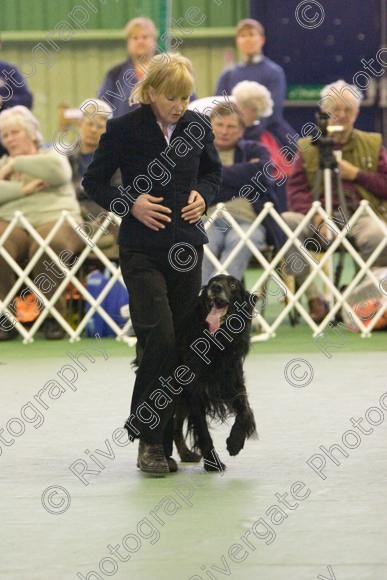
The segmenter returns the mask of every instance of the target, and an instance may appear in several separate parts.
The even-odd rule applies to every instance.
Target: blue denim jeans
[[[207,232],[209,242],[208,247],[222,264],[225,261],[240,240],[240,236],[231,226],[227,227],[226,219],[216,218]],[[252,251],[244,244],[227,269],[228,273],[241,281],[243,277],[251,257]],[[264,226],[261,224],[255,230],[250,238],[251,242],[260,250],[266,247],[266,234]],[[216,275],[216,269],[206,256],[204,256],[202,270],[202,283],[207,284],[210,278]],[[239,219],[235,216],[234,218],[245,233],[251,227],[251,223]]]

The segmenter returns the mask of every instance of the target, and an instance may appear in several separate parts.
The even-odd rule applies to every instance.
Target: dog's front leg
[[[195,444],[201,451],[204,461],[204,469],[207,471],[223,471],[226,469],[226,465],[221,462],[214,448],[214,444],[209,431],[206,416],[205,408],[198,394],[191,388],[187,397],[189,404],[189,421],[193,427]]]
[[[247,401],[247,395],[244,385],[241,395],[234,399],[232,403],[232,406],[236,414],[236,417],[229,436],[226,441],[227,445],[227,449],[230,455],[237,455],[244,446],[245,440],[256,432],[256,426],[253,413]]]

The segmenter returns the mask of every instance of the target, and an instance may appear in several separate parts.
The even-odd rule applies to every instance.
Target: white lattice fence
[[[319,216],[334,230],[336,234],[318,264],[306,251],[302,254],[310,266],[310,273],[295,293],[288,288],[283,288],[286,295],[286,304],[274,321],[270,323],[258,313],[256,317],[260,323],[265,337],[274,337],[276,330],[289,314],[292,309],[296,308],[299,314],[312,330],[314,336],[320,334],[335,317],[338,311],[342,308],[351,315],[360,328],[362,336],[369,336],[378,321],[387,309],[384,303],[367,326],[347,302],[347,298],[360,282],[369,279],[376,287],[380,287],[380,282],[373,273],[371,269],[375,262],[387,243],[386,234],[365,262],[347,238],[352,228],[362,216],[369,216],[382,231],[386,231],[385,225],[371,207],[367,201],[363,200],[356,211],[346,224],[345,228],[340,231],[331,219],[328,223],[329,216],[319,202],[315,202],[293,232],[271,203],[267,203],[246,232],[241,229],[237,222],[228,211],[224,214],[229,225],[236,231],[240,238],[239,242],[222,264],[205,245],[205,254],[219,273],[228,273],[227,269],[244,245],[248,247],[262,268],[250,291],[260,291],[271,276],[276,281],[278,285],[284,287],[281,264],[289,251],[295,246],[299,248],[303,245],[299,238],[300,234],[305,227],[310,224],[315,216]],[[263,254],[255,247],[250,238],[254,231],[269,214],[288,237],[286,242],[269,263]],[[308,287],[317,277],[321,278],[333,298],[330,303],[330,309],[323,321],[318,325],[312,319],[300,301]],[[334,285],[331,276],[333,254],[341,244],[360,269],[342,294]],[[224,204],[218,204],[211,218],[205,226],[206,230],[214,226],[214,222],[217,216],[221,215],[225,208]],[[329,266],[329,276],[323,269],[325,265]],[[253,337],[253,341],[260,337]]]
[[[228,224],[241,239],[223,264],[222,264],[206,245],[204,249],[205,254],[219,273],[225,273],[244,245],[248,247],[261,267],[250,291],[260,293],[272,278],[287,296],[283,308],[273,321],[269,322],[258,311],[257,317],[262,329],[261,336],[254,336],[253,340],[274,337],[277,329],[284,321],[292,309],[296,309],[301,317],[311,329],[314,336],[322,332],[330,323],[341,308],[350,313],[361,330],[362,336],[368,336],[386,309],[386,304],[381,307],[367,326],[351,307],[347,300],[353,289],[365,278],[378,287],[380,282],[371,269],[387,242],[386,235],[365,262],[348,239],[348,234],[362,216],[367,215],[381,228],[386,228],[384,224],[366,201],[362,201],[359,207],[341,231],[331,220],[328,225],[335,231],[335,236],[318,263],[307,252],[303,252],[303,258],[310,264],[310,273],[297,291],[293,292],[285,286],[282,271],[283,261],[291,248],[303,246],[299,236],[303,229],[318,214],[324,221],[330,218],[319,202],[315,202],[296,229],[292,231],[271,203],[267,203],[246,232],[242,230],[239,224],[229,212],[225,213]],[[0,239],[0,253],[14,271],[18,279],[0,304],[0,314],[9,319],[14,317],[9,308],[24,283],[40,297],[45,307],[29,329],[17,321],[16,326],[25,343],[31,342],[48,314],[54,317],[66,332],[71,342],[79,340],[90,318],[97,312],[116,335],[117,339],[132,345],[137,339],[126,336],[130,320],[121,329],[101,305],[117,279],[123,283],[120,269],[111,262],[96,244],[111,222],[119,223],[119,218],[110,213],[85,246],[73,267],[66,269],[50,246],[50,242],[63,223],[68,222],[84,242],[84,237],[73,217],[65,211],[45,240],[20,212],[15,212],[14,217]],[[251,240],[252,234],[265,218],[270,215],[286,235],[287,241],[270,262]],[[330,310],[319,326],[310,317],[301,300],[307,288],[319,276],[331,295]],[[325,273],[323,265],[331,265],[333,255],[341,243],[360,269],[342,294],[332,283],[331,268]],[[24,228],[38,244],[38,249],[24,271],[4,248],[4,243],[17,226]],[[31,275],[38,260],[44,252],[54,261],[64,274],[49,300],[37,288]],[[66,288],[71,281],[83,299],[90,307],[74,330],[54,306]],[[80,269],[91,254],[99,259],[111,276],[108,282],[96,299],[88,291],[78,278]],[[226,210],[224,204],[218,204],[214,213],[205,224],[206,230],[214,226],[214,220]]]
[[[120,270],[112,263],[98,247],[97,243],[113,220],[118,223],[119,219],[112,215],[107,216],[93,236],[89,238],[73,267],[66,269],[50,246],[50,242],[61,226],[66,222],[70,224],[81,240],[85,242],[85,237],[79,229],[79,225],[69,213],[64,211],[61,217],[44,240],[21,212],[15,212],[14,218],[0,238],[0,253],[17,275],[17,279],[5,298],[0,304],[0,314],[5,314],[8,319],[14,319],[14,313],[10,311],[9,307],[23,284],[28,285],[29,289],[38,295],[39,299],[44,303],[44,309],[28,331],[20,322],[16,322],[15,326],[22,336],[24,343],[32,342],[34,336],[49,314],[55,318],[68,335],[71,342],[78,341],[90,318],[97,312],[116,335],[118,339],[131,344],[135,343],[135,339],[126,336],[130,320],[122,329],[100,305],[109,292],[117,279],[123,282]],[[17,226],[24,228],[36,242],[39,247],[24,271],[13,259],[4,247],[4,243]],[[73,329],[55,307],[56,302],[70,282],[73,284],[90,308],[79,323],[76,329]],[[40,257],[45,252],[53,260],[64,275],[58,284],[50,300],[39,290],[30,275]],[[96,299],[92,296],[78,278],[77,275],[90,254],[99,259],[111,275],[110,279]]]

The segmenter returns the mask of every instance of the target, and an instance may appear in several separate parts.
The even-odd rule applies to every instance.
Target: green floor
[[[387,580],[387,499],[385,482],[387,477],[386,420],[378,421],[382,397],[387,406],[386,362],[387,332],[375,332],[369,339],[347,331],[341,348],[331,348],[330,360],[313,343],[311,330],[304,322],[292,328],[287,318],[273,339],[253,344],[244,366],[249,398],[258,425],[259,439],[250,439],[237,457],[229,457],[224,444],[231,425],[211,425],[215,447],[228,469],[224,473],[206,474],[191,464],[179,464],[179,472],[163,478],[149,478],[136,469],[137,444],[119,445],[113,435],[127,417],[135,375],[130,363],[135,350],[114,339],[101,340],[106,357],[94,350],[102,345],[94,339],[83,339],[77,343],[46,341],[39,335],[32,344],[24,345],[20,339],[0,345],[1,404],[0,409],[0,435],[10,438],[9,429],[15,432],[14,443],[6,445],[0,437],[1,577],[8,580],[99,580],[114,576],[115,580],[217,580],[229,575],[235,580],[355,580]],[[373,433],[362,435],[358,448],[346,448],[347,458],[337,453],[338,464],[327,458],[323,480],[306,462],[316,455],[322,457],[321,446],[343,445],[342,438],[352,427],[350,419],[367,416],[372,408]],[[280,498],[289,498],[294,485],[309,495],[296,503],[280,504]],[[265,317],[272,322],[282,307],[274,300],[269,303]],[[40,413],[38,428],[29,406],[29,422],[23,414],[29,401]],[[76,465],[88,470],[83,482],[70,467]],[[47,396],[54,383],[58,381],[64,392]],[[313,370],[308,384],[299,384],[308,368]],[[83,350],[95,359],[82,356],[77,367],[72,356],[79,356]],[[62,378],[70,371],[70,382],[76,374],[74,389]],[[251,270],[246,279],[250,288],[256,272]],[[23,421],[25,430],[16,436]]]
[[[136,469],[137,445],[120,446],[113,435],[126,419],[134,376],[125,347],[112,341],[104,341],[108,359],[92,350],[90,340],[76,344],[36,342],[30,346],[6,345],[2,348],[0,430],[9,443],[8,429],[17,434],[25,403],[33,402],[45,421],[38,427],[26,422],[24,431],[8,447],[1,442],[0,462],[1,556],[0,577],[9,580],[102,580],[111,576],[116,580],[219,580],[227,575],[234,580],[356,580],[387,580],[387,499],[385,482],[387,477],[387,421],[379,421],[380,398],[386,392],[383,408],[387,408],[386,354],[371,351],[360,357],[343,348],[329,360],[310,347],[309,333],[300,328],[269,343],[255,345],[245,364],[246,381],[260,436],[247,442],[239,456],[229,457],[224,444],[231,425],[212,425],[212,436],[220,458],[227,464],[226,472],[207,475],[196,471],[192,464],[180,464],[180,471],[163,478],[149,478]],[[322,480],[307,463],[316,453],[323,457],[320,446],[342,445],[342,435],[352,428],[350,418],[364,418],[371,408],[372,432],[362,437],[357,448],[346,449],[347,458],[336,453],[339,465],[327,458]],[[79,369],[75,392],[69,388],[56,400],[41,391],[71,362],[65,352],[79,355],[82,347],[95,357],[94,363],[83,356],[84,372]],[[296,352],[301,357],[314,366],[314,380],[304,388],[293,388],[284,378],[284,369]],[[82,461],[89,471],[83,482],[69,468],[75,464],[83,471]],[[368,348],[381,342],[377,339],[350,341]],[[34,397],[39,393],[48,408],[41,407]],[[294,502],[290,490],[303,500]]]
[[[33,343],[25,345],[19,340],[2,343],[0,349],[0,362],[10,359],[27,360],[38,358],[55,358],[65,354],[66,350],[79,350],[95,343],[95,339],[85,338],[77,343],[71,343],[67,340],[55,341],[47,341],[39,337]],[[300,324],[293,328],[288,323],[279,328],[276,337],[266,341],[253,344],[250,351],[257,354],[286,353],[316,353],[320,352],[313,340],[311,330],[304,324]],[[387,351],[387,331],[379,331],[373,333],[370,338],[361,338],[360,334],[346,333],[347,343],[340,349],[349,352],[373,352]],[[127,356],[131,357],[134,353],[134,348],[130,348],[123,343],[111,338],[103,339],[110,356],[116,357]]]

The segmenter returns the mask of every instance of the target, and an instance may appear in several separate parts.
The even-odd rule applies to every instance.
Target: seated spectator
[[[106,132],[106,127],[108,119],[112,117],[112,108],[106,103],[98,99],[87,99],[81,104],[80,109],[83,113],[78,126],[78,130],[80,142],[77,140],[75,153],[71,151],[67,153],[72,169],[72,178],[84,222],[92,222],[94,231],[100,227],[106,216],[106,210],[89,198],[81,183],[88,167],[92,160],[95,151],[98,145],[101,135]],[[108,227],[106,232],[100,237],[97,243],[98,247],[105,251],[112,248],[116,243],[118,232],[118,227],[114,221]],[[118,169],[112,180],[112,185],[117,187],[122,184],[120,172]],[[96,115],[95,113],[97,109],[102,114]],[[117,255],[118,249],[112,251]]]
[[[269,127],[265,127],[264,120],[270,116],[273,109],[273,101],[267,88],[260,84],[253,81],[242,81],[235,86],[232,91],[232,95],[240,110],[244,120],[246,127],[244,138],[250,140],[257,140],[269,150],[271,158],[274,163],[280,170],[281,175],[287,177],[291,172],[291,168],[283,162],[283,156],[280,152],[281,145]],[[282,212],[287,209],[286,192],[286,183],[281,183],[280,178],[275,185],[277,195],[279,211]]]
[[[33,101],[32,93],[29,90],[26,82],[22,75],[16,66],[4,61],[0,60],[0,111],[19,105],[23,105],[31,110]],[[0,157],[7,153],[0,143]],[[2,47],[2,43],[0,39],[0,51]]]
[[[234,102],[241,113],[246,128],[242,139],[257,141],[268,149],[273,162],[279,167],[282,177],[286,177],[290,172],[290,167],[283,163],[283,158],[280,152],[280,145],[274,135],[266,128],[262,124],[262,119],[270,117],[273,111],[273,101],[267,88],[260,84],[253,81],[240,81],[233,89],[230,97],[222,95],[201,98],[190,103],[189,108],[205,114],[212,110],[215,105],[219,103],[224,103],[224,106],[231,109]],[[280,213],[287,209],[286,192],[285,184],[280,179],[274,183],[278,201],[278,209]]]
[[[386,238],[387,228],[385,224],[387,220],[387,151],[383,146],[382,135],[358,130],[354,126],[360,110],[361,95],[356,87],[348,85],[342,80],[325,87],[322,91],[322,109],[330,115],[329,124],[342,126],[343,130],[332,135],[335,141],[337,150],[341,152],[342,159],[337,162],[343,187],[345,204],[348,212],[344,220],[339,209],[341,204],[336,189],[333,190],[333,210],[338,219],[346,223],[357,208],[362,199],[367,199],[384,223],[378,224],[370,217],[363,216],[352,226],[350,234],[357,248],[364,260],[368,258],[382,240]],[[282,215],[293,231],[309,210],[313,201],[312,191],[314,187],[320,157],[319,150],[311,137],[297,141],[298,150],[293,173],[288,181],[288,206],[290,211]],[[311,317],[317,323],[321,322],[327,313],[328,307],[316,285],[312,283],[306,291]],[[331,243],[327,237],[327,224],[322,224],[321,217],[315,217],[312,224],[304,228],[299,238],[302,242],[316,234],[319,243],[324,250]],[[375,266],[387,266],[387,248],[386,246],[374,263]],[[309,273],[309,266],[304,263],[304,269],[297,276],[301,284]],[[324,192],[322,186],[319,195],[319,199],[324,206]],[[286,271],[290,275],[295,275],[290,266]]]
[[[102,98],[112,106],[114,118],[124,115],[137,105],[129,105],[129,98],[135,84],[142,79],[146,72],[147,65],[156,52],[157,44],[156,46],[157,33],[155,25],[151,19],[144,17],[140,17],[132,19],[128,22],[125,29],[128,57],[126,61],[115,66],[109,70],[98,93],[98,97]]]
[[[246,139],[259,140],[265,131],[263,120],[271,116],[273,112],[273,107],[274,103],[269,90],[263,85],[254,81],[241,81],[232,89],[231,96],[238,106],[244,120],[246,127],[244,136]]]
[[[283,68],[263,54],[262,49],[265,43],[265,30],[261,23],[253,19],[248,18],[240,21],[236,31],[236,44],[243,57],[243,62],[224,71],[219,79],[215,93],[221,95],[224,91],[229,95],[238,83],[245,80],[258,82],[263,85],[269,90],[274,103],[273,114],[262,121],[262,126],[269,130],[276,138],[281,145],[288,145],[286,133],[294,134],[294,130],[283,117],[283,104],[286,97],[286,78]]]
[[[8,154],[0,158],[0,237],[14,217],[15,211],[21,211],[42,238],[46,238],[60,217],[62,210],[67,210],[79,224],[81,220],[80,210],[71,180],[71,168],[67,158],[53,149],[42,149],[43,140],[38,121],[25,106],[17,106],[0,113],[0,139]],[[3,243],[3,247],[15,261],[31,260],[40,247],[22,225],[17,225]],[[43,253],[34,266],[32,280],[43,274],[46,281],[42,286],[38,286],[47,299],[51,298],[64,275],[62,269]],[[50,247],[58,256],[64,249],[74,254],[80,251],[84,246],[78,235],[68,223],[64,223],[56,233],[50,243]],[[0,255],[0,301],[4,299],[16,281],[16,275],[4,257]],[[44,323],[45,336],[50,340],[64,337],[64,332],[55,319],[49,316]],[[8,340],[18,335],[15,327],[9,328],[9,320],[0,316],[0,340]],[[65,299],[63,294],[55,304],[58,311],[64,315]]]
[[[271,184],[266,181],[259,181],[267,189],[263,193],[257,187],[252,180],[270,158],[269,153],[266,148],[254,141],[247,141],[242,139],[245,128],[242,115],[235,105],[232,111],[221,104],[213,108],[210,115],[214,137],[214,143],[222,163],[222,182],[215,203],[225,202],[227,210],[237,222],[243,231],[247,231],[255,219],[257,214],[262,208],[265,202],[270,201],[276,203],[275,195],[271,190]],[[227,213],[222,211],[221,217],[217,217],[207,232],[209,240],[209,248],[222,264],[240,241],[240,237],[227,220]],[[250,239],[257,249],[262,250],[270,243],[278,247],[283,244],[283,235],[269,216],[255,230]],[[228,273],[241,280],[247,267],[252,254],[250,249],[245,244],[227,268]],[[203,263],[202,280],[205,285],[215,273],[214,265],[204,256]],[[251,185],[255,189],[244,198],[241,194],[241,187]],[[215,209],[215,204],[207,212],[208,218],[212,215]]]

